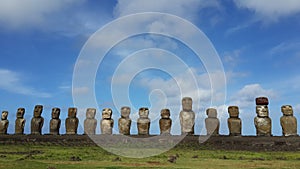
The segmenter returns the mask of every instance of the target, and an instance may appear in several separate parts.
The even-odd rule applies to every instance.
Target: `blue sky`
[[[151,128],[151,133],[155,134],[159,133],[158,125],[159,115],[159,110],[166,107],[171,109],[171,117],[174,122],[172,133],[179,134],[178,116],[180,109],[180,96],[191,96],[194,100],[194,110],[197,115],[195,130],[197,134],[204,133],[205,108],[214,107],[218,109],[221,125],[220,134],[228,134],[227,123],[227,105],[236,105],[240,107],[240,114],[243,124],[243,135],[255,135],[253,120],[255,116],[255,96],[267,96],[270,100],[270,116],[272,120],[273,135],[282,135],[279,120],[281,113],[280,109],[281,105],[289,104],[293,106],[295,116],[300,119],[299,71],[300,57],[300,38],[299,34],[300,26],[300,4],[295,0],[282,1],[278,0],[246,0],[242,1],[234,0],[214,0],[210,1],[200,0],[172,0],[148,1],[144,0],[114,1],[110,0],[94,1],[77,0],[45,1],[26,0],[22,1],[10,0],[1,0],[0,5],[0,92],[1,96],[0,105],[0,111],[8,110],[10,123],[9,133],[13,133],[14,129],[15,114],[18,107],[26,108],[26,126],[25,132],[29,134],[30,120],[33,114],[34,105],[39,104],[45,105],[43,115],[46,120],[42,133],[48,133],[52,107],[60,107],[63,124],[67,114],[67,108],[74,106],[73,99],[74,95],[84,95],[88,93],[95,93],[98,105],[97,118],[99,122],[102,108],[109,107],[113,109],[116,130],[120,105],[115,104],[111,88],[116,87],[116,91],[125,91],[131,101],[132,113],[131,118],[136,121],[138,108],[145,106],[150,108]],[[225,102],[221,99],[214,105],[210,105],[211,95],[209,77],[222,81],[222,74],[217,73],[208,75],[203,64],[187,44],[182,43],[174,38],[151,34],[143,34],[128,38],[115,45],[105,56],[98,68],[95,78],[95,91],[85,86],[74,87],[72,96],[72,81],[75,64],[92,64],[88,62],[79,62],[78,58],[84,45],[93,33],[114,20],[127,15],[143,12],[160,12],[175,15],[190,22],[202,30],[213,45],[222,63],[226,77],[226,94],[220,90],[225,86],[215,86],[213,95],[218,98],[226,98]],[[173,71],[173,75],[158,69],[148,69],[136,73],[134,79],[128,79],[127,75],[130,70],[142,68],[144,63],[162,64],[166,58],[172,57],[167,51],[173,53],[187,65],[188,69],[180,68],[173,59],[164,66]],[[141,27],[153,26],[150,29],[155,29],[159,26],[170,26],[162,18],[153,21],[145,19],[133,21]],[[178,27],[178,32],[184,36],[192,36],[194,33],[183,27]],[[192,79],[188,77],[189,72],[193,74],[198,84],[198,88],[190,87]],[[87,102],[85,107],[80,107],[79,112],[80,121],[83,122],[85,108],[90,106]],[[130,28],[131,23],[122,25],[118,28],[120,32]],[[116,32],[112,31],[103,41],[109,42]],[[113,75],[121,64],[123,74]],[[161,51],[155,51],[143,53],[142,49],[161,49]],[[132,133],[136,134],[136,124],[133,122]],[[124,89],[122,84],[130,82],[129,87]],[[66,133],[63,126],[60,133]],[[83,133],[81,128],[78,133]],[[184,90],[179,91],[180,87]]]

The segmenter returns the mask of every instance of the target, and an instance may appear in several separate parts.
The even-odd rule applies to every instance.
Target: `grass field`
[[[147,158],[137,159],[122,157],[107,152],[99,147],[73,147],[51,146],[26,146],[0,145],[0,169],[11,169],[15,168],[28,169],[70,169],[105,168],[109,169],[120,168],[199,168],[255,168],[259,169],[268,168],[293,168],[297,169],[300,168],[300,152],[260,152],[238,151],[208,150],[195,150],[191,148],[175,148],[169,151],[159,155]],[[175,163],[168,162],[168,157],[176,154],[179,156]]]

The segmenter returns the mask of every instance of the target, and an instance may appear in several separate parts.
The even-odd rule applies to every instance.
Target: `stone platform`
[[[143,136],[133,135],[129,136],[115,135],[95,135],[91,136],[85,135],[57,135],[59,136],[51,135],[0,135],[0,145],[24,145],[29,146],[33,145],[46,146],[56,145],[63,146],[91,146],[104,145],[108,147],[119,148],[117,147],[138,148],[138,147],[145,148],[150,148],[171,147],[180,148],[199,149],[222,150],[236,150],[259,151],[300,151],[300,136],[286,137],[281,137],[277,136],[271,137],[242,136],[214,136],[210,137],[204,136],[153,136],[155,135],[147,136]]]

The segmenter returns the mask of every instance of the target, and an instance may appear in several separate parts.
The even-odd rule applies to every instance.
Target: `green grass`
[[[66,169],[105,168],[109,169],[124,168],[193,168],[253,168],[261,169],[266,168],[300,168],[300,152],[260,152],[238,151],[210,150],[195,150],[191,148],[175,148],[169,151],[159,155],[151,157],[138,159],[122,157],[112,154],[99,147],[73,147],[51,146],[26,146],[0,145],[0,169],[7,169],[14,168],[29,169],[33,168],[40,169],[54,168],[59,169]],[[175,164],[167,161],[168,157],[176,154],[180,155]],[[71,161],[71,156],[78,157],[82,160],[80,161]],[[116,160],[117,157],[121,158],[121,161]]]

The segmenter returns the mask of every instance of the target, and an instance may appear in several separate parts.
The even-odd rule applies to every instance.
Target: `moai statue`
[[[159,120],[160,132],[161,135],[170,135],[171,128],[172,124],[172,120],[170,118],[170,110],[168,109],[162,109],[161,112],[161,119]]]
[[[97,120],[95,118],[96,113],[96,109],[94,108],[88,108],[86,112],[86,118],[84,122],[84,134],[93,135],[97,134],[96,133]]]
[[[52,111],[52,119],[50,121],[50,134],[53,135],[59,135],[59,132],[61,124],[61,120],[59,119],[60,113],[60,109],[58,108],[53,108]]]
[[[205,119],[205,123],[207,132],[207,135],[218,136],[219,134],[219,127],[220,123],[218,118],[217,117],[217,110],[213,108],[210,108],[206,110],[206,115],[207,113],[208,118]]]
[[[232,136],[241,136],[241,124],[242,126],[241,119],[239,117],[239,108],[236,106],[230,106],[228,107],[228,111],[230,118],[229,116],[228,121],[229,135]]]
[[[112,118],[112,110],[110,108],[106,108],[102,110],[102,117],[100,125],[101,129],[101,133],[104,134],[106,134],[111,135],[112,133],[113,126],[114,124],[114,120]]]
[[[77,108],[69,108],[68,111],[68,117],[65,121],[66,134],[71,135],[77,134],[78,125],[79,123],[79,119],[76,117],[77,113]]]
[[[180,118],[181,130],[181,134],[185,134],[192,135],[194,134],[194,128],[195,118],[195,114],[192,109],[192,98],[188,97],[184,97],[182,100],[182,106],[183,110],[180,113]]]
[[[150,119],[148,117],[149,113],[149,109],[147,108],[140,108],[139,111],[139,117],[137,121],[138,135],[149,135],[150,123]]]
[[[1,116],[0,127],[0,134],[7,134],[8,124],[9,126],[9,121],[7,120],[8,112],[9,111],[3,111]]]
[[[121,118],[119,118],[118,123],[119,133],[125,135],[130,135],[131,121],[130,116],[129,118],[130,112],[130,107],[122,107],[121,110]]]
[[[15,121],[15,134],[24,134],[24,129],[26,120],[24,119],[25,109],[23,108],[18,108],[17,113],[17,119]]]
[[[271,136],[271,119],[269,118],[268,103],[269,103],[267,98],[265,97],[258,97],[260,98],[256,98],[256,109],[257,117],[255,117],[254,122],[256,129],[257,136]]]
[[[42,129],[44,122],[44,118],[42,117],[41,116],[43,110],[43,106],[41,105],[36,105],[34,109],[34,116],[31,121],[31,134],[34,134],[41,135],[42,131]]]
[[[293,115],[293,110],[292,106],[288,105],[285,105],[281,107],[281,112],[282,110],[283,115],[280,119],[280,121],[282,128],[283,136],[297,136],[297,120]]]

